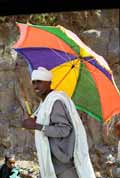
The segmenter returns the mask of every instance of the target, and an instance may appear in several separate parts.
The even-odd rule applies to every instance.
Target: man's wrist
[[[39,124],[36,123],[35,129],[40,130],[41,131],[43,127],[43,125]]]

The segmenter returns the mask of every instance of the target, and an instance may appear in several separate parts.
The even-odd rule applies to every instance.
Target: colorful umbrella
[[[107,121],[114,115],[120,112],[120,95],[114,81],[112,72],[104,58],[93,51],[78,38],[78,36],[71,31],[61,26],[44,26],[28,24],[17,23],[20,31],[20,38],[13,47],[16,51],[24,56],[24,58],[28,64],[30,72],[35,69],[39,66],[45,67],[53,72],[53,79],[52,83],[51,88],[58,90],[63,90],[72,98],[76,105],[76,108],[82,111],[87,113],[99,121]]]

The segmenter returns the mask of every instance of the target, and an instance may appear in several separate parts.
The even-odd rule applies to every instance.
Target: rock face
[[[19,102],[21,102],[25,109],[25,104],[21,93],[19,84],[16,77],[15,62],[19,63],[20,68],[18,70],[19,77],[24,87],[28,100],[33,112],[36,107],[38,103],[37,99],[35,98],[33,90],[31,85],[28,71],[27,66],[20,57],[21,56],[16,56],[16,53],[12,53],[10,49],[12,45],[16,40],[18,36],[18,32],[14,24],[9,23],[0,25],[0,157],[3,157],[5,152],[9,151],[15,151],[18,157],[27,160],[32,160],[36,158],[36,150],[34,142],[34,132],[27,131],[21,128],[21,120],[23,112]],[[120,82],[119,78],[120,68],[120,62],[119,27],[119,17],[120,9],[111,9],[109,10],[98,10],[90,11],[72,12],[68,12],[54,13],[57,20],[56,25],[60,24],[69,29],[70,29],[79,36],[81,40],[97,53],[105,58],[108,62],[113,72],[116,83],[120,90]],[[111,144],[103,135],[102,129],[102,125],[95,120],[85,116],[84,122],[88,137],[88,141],[92,157],[94,157],[93,162],[99,172],[99,166],[96,166],[98,160],[99,155],[104,154],[97,150],[96,146],[104,144],[105,152],[106,154],[110,152],[105,146]],[[99,152],[96,157],[94,150]]]
[[[19,90],[16,89],[17,85],[17,83],[15,71],[15,67],[14,63],[10,64],[4,60],[1,60],[0,71],[0,102],[1,100],[0,105],[0,156],[2,156],[3,155],[5,151],[12,150],[13,150],[18,154],[19,154],[24,157],[24,154],[28,155],[27,157],[29,157],[28,152],[29,153],[32,152],[32,156],[35,151],[34,140],[34,136],[32,132],[28,132],[27,130],[21,129],[21,124],[22,110],[20,106],[18,101],[20,100],[22,103],[21,97],[22,97],[19,91]]]

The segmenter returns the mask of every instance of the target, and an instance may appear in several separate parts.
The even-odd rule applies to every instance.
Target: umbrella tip
[[[71,67],[72,70],[75,66],[75,65],[74,63]]]

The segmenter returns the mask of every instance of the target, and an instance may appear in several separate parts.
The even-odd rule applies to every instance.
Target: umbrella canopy
[[[78,36],[71,31],[61,26],[44,26],[28,24],[17,23],[20,31],[20,38],[13,47],[16,51],[22,55],[28,64],[30,72],[35,69],[39,66],[45,67],[53,72],[53,78],[51,88],[58,90],[63,90],[72,98],[76,105],[77,109],[78,109],[87,113],[99,121],[107,121],[114,115],[120,112],[120,95],[114,81],[112,72],[104,58],[93,51],[78,38]]]

